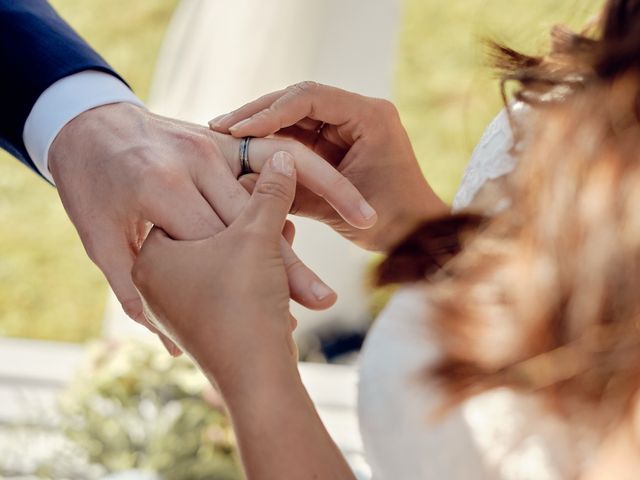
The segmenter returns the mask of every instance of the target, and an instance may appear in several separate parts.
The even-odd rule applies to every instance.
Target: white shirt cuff
[[[43,92],[34,105],[25,123],[23,131],[23,140],[27,151],[38,170],[46,179],[55,184],[48,168],[48,157],[50,147],[58,134],[67,123],[85,111],[104,105],[123,102],[144,106],[143,102],[120,80],[115,76],[96,70],[86,70],[61,79],[54,83]]]

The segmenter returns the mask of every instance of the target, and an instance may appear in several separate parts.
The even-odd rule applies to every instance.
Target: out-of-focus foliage
[[[176,480],[236,480],[242,477],[231,425],[220,397],[209,385],[190,360],[183,358],[173,359],[162,350],[143,343],[130,341],[123,343],[99,343],[92,348],[87,366],[79,373],[76,381],[65,394],[62,402],[63,422],[66,435],[89,462],[87,472],[101,469],[103,474],[136,469],[158,473],[161,478]]]
[[[490,36],[527,50],[540,51],[546,45],[547,33],[552,23],[564,22],[578,28],[598,8],[602,0],[470,0],[447,2],[440,0],[406,0],[398,56],[395,97],[427,176],[436,190],[446,198],[451,199],[470,153],[486,124],[500,107],[497,83],[486,65],[480,38]],[[91,338],[99,332],[107,285],[98,271],[88,260],[58,201],[55,191],[7,155],[0,154],[0,334],[75,341]],[[53,4],[114,66],[144,99],[148,89],[157,52],[168,21],[177,0],[52,0]]]

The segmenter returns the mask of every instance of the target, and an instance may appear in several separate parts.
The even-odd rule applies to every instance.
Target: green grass
[[[520,0],[464,0],[444,2],[440,0],[407,0],[398,59],[395,97],[427,176],[440,194],[451,200],[470,153],[483,128],[500,107],[497,83],[485,65],[480,38],[489,36],[503,40],[517,47],[539,52],[545,46],[549,27],[557,21],[579,27],[595,10],[600,1]],[[106,284],[98,270],[87,260],[82,247],[57,198],[56,192],[5,153],[0,156],[0,335],[80,341],[98,335],[106,296]],[[160,42],[176,0],[52,0],[53,4],[129,82],[142,97],[146,96]]]

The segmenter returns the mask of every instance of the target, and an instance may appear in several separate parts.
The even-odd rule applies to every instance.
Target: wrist
[[[61,171],[60,164],[68,162],[78,155],[90,150],[89,144],[101,143],[99,139],[104,138],[109,139],[114,132],[121,131],[130,120],[146,111],[143,107],[126,102],[103,105],[84,111],[68,122],[59,132],[51,144],[48,154],[48,168],[56,183]],[[109,143],[110,139],[105,141]]]
[[[270,368],[257,368],[250,374],[237,375],[232,378],[227,377],[216,383],[232,416],[237,418],[243,416],[244,412],[260,412],[273,410],[274,406],[281,406],[297,395],[306,395],[298,370],[296,362],[284,361],[282,365],[276,366],[272,364]]]
[[[56,81],[40,94],[33,106],[25,122],[22,134],[25,147],[37,169],[45,178],[54,183],[48,165],[49,152],[52,143],[59,133],[69,122],[82,113],[99,106],[123,102],[139,105],[143,105],[129,87],[113,74],[90,69],[71,74]]]
[[[237,398],[243,398],[255,391],[269,392],[273,385],[285,385],[299,378],[297,367],[297,351],[291,335],[289,333],[269,342],[268,335],[255,335],[255,341],[243,342],[242,347],[222,349],[213,344],[193,350],[189,350],[202,370],[209,379],[216,383],[226,400],[232,402]]]
[[[276,407],[292,401],[295,396],[305,395],[305,391],[297,367],[297,363],[288,358],[275,359],[271,358],[256,362],[252,361],[248,369],[229,369],[226,375],[207,375],[210,381],[217,386],[234,421],[245,418],[247,414],[253,415],[270,412]]]

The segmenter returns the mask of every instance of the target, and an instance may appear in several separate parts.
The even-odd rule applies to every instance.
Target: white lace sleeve
[[[512,171],[516,162],[511,153],[514,141],[514,137],[509,120],[507,111],[505,108],[492,122],[485,131],[474,151],[466,169],[458,191],[454,199],[452,207],[454,212],[467,207],[472,201],[478,192],[487,181],[496,179]],[[521,117],[526,108],[521,104],[516,104],[511,107],[512,114],[518,121]]]

